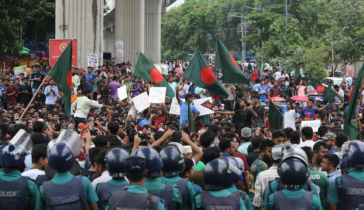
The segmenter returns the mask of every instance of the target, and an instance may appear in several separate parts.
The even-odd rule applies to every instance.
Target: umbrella
[[[308,97],[302,96],[294,96],[290,98],[294,101],[304,102],[308,102],[309,98],[308,100]]]
[[[282,97],[272,97],[272,99],[271,97],[272,101],[277,102],[285,102],[286,100]],[[270,102],[270,100],[268,99],[264,102]]]

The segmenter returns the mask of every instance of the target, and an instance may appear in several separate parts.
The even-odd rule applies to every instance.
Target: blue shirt
[[[335,171],[333,172],[329,174],[328,174],[327,178],[328,177],[330,184],[328,190],[327,196],[328,198],[331,190],[331,189],[335,183],[336,178],[339,177],[340,177],[340,175],[338,171]]]
[[[258,95],[260,96],[260,100],[263,102],[265,102],[267,98],[266,95],[268,92],[268,87],[264,86],[263,87],[262,86],[258,87],[258,93],[267,93],[265,94]]]
[[[301,114],[301,118],[302,116],[303,120],[315,120],[316,118],[316,114],[318,114],[318,109],[314,108],[313,107],[310,111],[308,108],[304,108],[303,110],[302,108]]]
[[[337,152],[337,147],[333,148],[331,148],[328,152],[328,154],[331,154]]]
[[[257,93],[259,86],[260,88],[260,84],[258,83],[259,84],[255,84],[252,89],[252,91],[256,91]]]
[[[85,88],[88,89],[93,90],[94,88],[94,84],[90,82],[91,81],[95,81],[96,79],[96,77],[92,74],[85,74],[84,76],[85,84]],[[86,79],[87,77],[89,81],[88,81],[86,81]]]
[[[191,95],[195,95],[195,87],[192,85],[191,85],[188,90],[189,91]]]
[[[188,123],[188,105],[184,102],[182,101],[179,103],[180,107],[180,124],[185,125],[189,124]],[[194,105],[190,104],[190,108],[192,113],[197,113],[199,112],[195,107]]]

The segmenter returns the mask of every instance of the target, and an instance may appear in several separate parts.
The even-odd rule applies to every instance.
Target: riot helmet
[[[124,177],[126,172],[126,167],[125,162],[128,157],[129,157],[129,153],[124,149],[120,148],[116,148],[112,149],[107,153],[105,158],[106,166],[110,176],[113,177]]]
[[[161,150],[160,155],[163,165],[162,169],[163,175],[163,176],[168,177],[172,177],[178,175],[182,172],[184,171],[185,165],[184,159],[183,155],[179,149],[174,146],[171,145]]]

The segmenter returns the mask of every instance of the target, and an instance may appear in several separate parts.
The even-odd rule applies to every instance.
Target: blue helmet
[[[182,172],[184,171],[185,165],[184,158],[183,154],[179,151],[179,149],[174,146],[167,146],[167,147],[161,150],[160,155],[163,164],[162,171],[164,176],[166,177],[170,177],[178,175]]]
[[[61,143],[54,145],[49,153],[48,162],[48,166],[58,172],[64,172],[68,171],[73,167],[74,163],[74,157],[71,148],[70,148],[64,143]]]
[[[203,179],[205,183],[205,189],[210,190],[220,190],[228,188],[233,184],[234,177],[234,173],[236,175],[241,174],[241,171],[226,159],[224,158],[218,158],[209,162],[206,166],[203,172]]]
[[[237,174],[233,173],[233,181],[235,182],[239,180],[243,180],[242,172],[245,171],[244,170],[244,166],[242,170],[242,171],[241,170],[239,167],[240,166],[238,160],[238,159],[242,160],[240,158],[230,157],[232,158],[228,158],[228,159],[230,163],[231,164],[233,165],[240,170],[241,172],[239,173],[241,174]]]
[[[146,167],[148,169],[148,173],[147,177],[150,178],[152,178],[159,177],[161,169],[162,169],[163,165],[163,164],[162,160],[161,160],[158,152],[153,148],[149,147],[146,147],[142,149],[137,151],[136,154],[136,155],[145,159]]]
[[[354,142],[349,146],[349,150],[347,154],[348,158],[348,160],[354,167],[363,168],[364,168],[364,142]]]
[[[25,130],[21,129],[20,129],[12,139],[9,144],[3,148],[1,158],[3,167],[13,167],[21,164],[24,163],[25,157],[25,156],[29,154],[33,146],[32,142],[29,135],[27,134]]]
[[[2,159],[2,151],[6,146],[7,145],[4,145],[0,146],[0,169],[3,168]]]
[[[120,148],[114,148],[107,153],[105,158],[106,166],[111,177],[124,177],[126,172],[126,167],[125,162],[128,157],[129,157],[129,153],[124,149]]]
[[[287,159],[286,159],[281,162],[278,167],[278,175],[280,176],[284,188],[290,190],[298,190],[304,188],[305,185],[308,180],[310,174],[308,168],[307,164],[301,159],[299,158],[292,157]]]

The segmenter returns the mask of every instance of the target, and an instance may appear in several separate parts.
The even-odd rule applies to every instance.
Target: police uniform
[[[231,187],[226,189],[228,191],[232,193],[240,193],[241,198],[242,198],[243,201],[247,210],[252,210],[254,209],[250,199],[248,195],[245,193],[241,193],[239,191],[236,187],[234,183]],[[245,197],[242,197],[243,196]]]
[[[193,203],[193,199],[196,194],[192,182],[190,181],[186,178],[182,179],[182,178],[178,176],[173,176],[175,177],[162,177],[162,178],[166,183],[173,184],[177,185],[182,199],[182,209],[187,209],[191,208]]]
[[[320,200],[316,194],[313,194],[312,196],[312,200],[309,198],[306,199],[308,200],[304,200],[306,191],[304,189],[296,190],[288,190],[284,189],[281,191],[278,192],[285,194],[283,195],[289,198],[296,198],[299,203],[299,201],[306,202],[307,204],[307,206],[312,206],[312,210],[319,210],[323,209],[321,205]],[[274,193],[269,196],[269,201],[268,206],[266,209],[264,206],[264,209],[273,210],[273,209],[277,209],[277,207],[275,204],[277,201],[275,196],[277,192],[275,193]],[[295,205],[297,209],[300,207],[299,204],[297,202]],[[283,199],[287,199],[285,198],[283,197]]]
[[[246,208],[242,199],[237,193],[232,193],[225,189],[224,190],[210,191],[205,191],[195,196],[195,202],[193,207],[192,210],[205,209],[210,209],[207,207],[213,205],[221,207],[228,206],[232,206],[236,209],[242,210],[246,210]],[[231,208],[227,208],[225,209],[229,209]],[[208,202],[209,200],[209,203],[205,203]]]
[[[21,167],[22,164],[24,164],[24,157],[29,153],[32,148],[32,143],[30,137],[24,130],[20,129],[18,132],[9,143],[9,145],[0,148],[0,168],[4,167],[0,172],[0,209],[13,210],[43,209],[44,207],[39,194],[38,188],[34,181],[31,180],[27,177],[22,177],[20,171],[16,169],[17,166]]]
[[[99,183],[96,188],[96,193],[99,199],[98,204],[98,206],[99,210],[104,210],[109,200],[109,198],[112,192],[122,191],[128,186],[128,182],[124,179],[126,178],[116,179],[114,178],[109,181],[104,183]]]
[[[315,170],[313,167],[309,167],[310,174],[310,178],[311,182],[315,184],[317,189],[318,186],[319,188],[319,196],[321,204],[323,209],[325,209],[326,197],[330,183],[328,179],[324,174],[320,172]],[[316,195],[318,195],[317,193]]]

